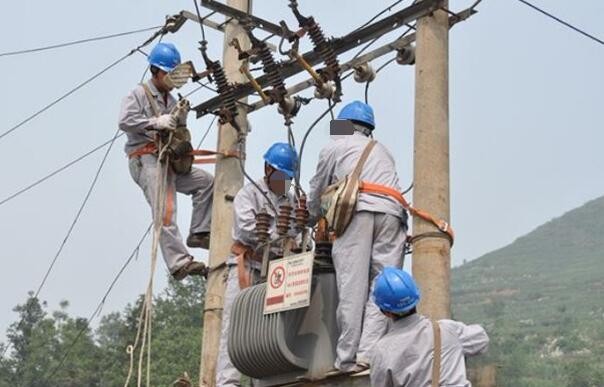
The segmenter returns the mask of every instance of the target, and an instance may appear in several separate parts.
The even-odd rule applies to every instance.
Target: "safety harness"
[[[434,319],[430,319],[433,329],[434,346],[433,353],[432,381],[431,386],[436,387],[440,386],[441,354],[442,356],[442,345],[440,325],[438,321]]]
[[[454,232],[449,223],[441,219],[435,217],[426,211],[412,207],[406,200],[400,191],[391,187],[379,184],[361,180],[359,178],[364,165],[368,158],[373,148],[376,144],[376,140],[371,140],[365,147],[352,173],[336,183],[329,186],[325,189],[321,196],[321,206],[323,214],[336,238],[342,235],[351,221],[355,211],[359,193],[365,193],[389,197],[395,200],[402,205],[404,209],[408,210],[411,215],[418,217],[436,226],[449,240],[452,246],[454,241]],[[410,239],[412,241],[417,240],[421,237],[427,237],[429,234],[422,234]]]
[[[189,152],[189,155],[194,156],[201,156],[203,157],[198,157],[193,160],[192,164],[211,164],[216,163],[217,159],[216,157],[207,157],[210,156],[214,156],[219,155],[225,157],[233,157],[240,158],[240,151],[218,151],[198,149]],[[157,155],[157,147],[154,142],[150,142],[127,154],[129,158],[138,157],[150,154]]]
[[[175,130],[169,145],[171,153],[171,166],[174,172],[178,174],[185,174],[190,172],[192,164],[208,164],[216,162],[216,157],[206,157],[220,155],[224,157],[240,157],[240,153],[237,151],[194,150],[190,142],[191,138],[189,130],[182,125]],[[150,154],[157,155],[157,138],[128,154],[129,158]],[[148,85],[142,84],[144,91],[155,116],[157,117],[161,114],[159,108]],[[195,156],[201,156],[206,158],[195,158]]]
[[[184,126],[180,126],[171,132],[165,144],[167,150],[169,162],[172,171],[178,175],[188,174],[191,170],[192,164],[208,164],[216,162],[216,157],[206,157],[220,155],[224,157],[240,157],[239,151],[228,151],[194,150],[190,142],[191,138],[189,130]],[[129,158],[139,157],[145,155],[158,155],[158,148],[157,143],[162,139],[160,133],[156,133],[154,141],[149,142],[138,148],[128,154]],[[163,223],[165,227],[170,224],[174,208],[174,189],[168,189],[166,195],[165,212],[163,218]],[[155,117],[160,116],[160,111],[149,87],[147,84],[141,84]],[[203,156],[196,159],[195,156]]]
[[[411,215],[416,216],[434,225],[442,232],[448,235],[452,245],[454,239],[454,232],[449,223],[441,219],[435,217],[426,211],[412,207],[406,200],[400,191],[391,187],[386,186],[365,181],[360,181],[359,192],[386,196],[392,198],[401,204],[405,209],[409,211]]]

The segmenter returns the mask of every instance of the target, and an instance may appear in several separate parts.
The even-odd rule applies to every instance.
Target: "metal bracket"
[[[201,0],[201,5],[211,10],[233,18],[242,21],[244,20],[255,28],[261,29],[275,35],[281,36],[283,32],[282,27],[278,25],[258,17],[213,0]],[[286,31],[289,35],[292,31]]]
[[[400,38],[351,60],[341,65],[342,73],[352,69],[357,66],[370,62],[391,52],[401,50],[409,46],[416,38],[416,33],[412,33]],[[292,96],[302,91],[315,85],[315,79],[311,77],[292,86],[287,89],[287,95]],[[459,22],[466,19],[476,13],[476,11],[469,12],[472,10],[468,9],[457,14],[459,15],[463,15],[465,19],[459,19],[453,16],[449,17],[450,25],[453,26]],[[259,109],[266,105],[261,99],[251,104],[247,112],[250,113]]]
[[[442,0],[423,0],[408,7],[392,15],[363,28],[353,32],[343,37],[331,40],[331,45],[336,56],[365,43],[376,37],[387,33],[421,17],[429,14],[439,8]],[[201,117],[215,110],[220,104],[220,98],[214,97],[194,107],[197,118]],[[295,61],[279,62],[280,71],[281,75],[284,79],[304,71],[303,67]],[[254,88],[248,83],[235,85],[233,91],[233,95],[236,100],[249,96],[255,92]],[[313,66],[324,61],[319,53],[313,50],[302,55],[306,62]],[[258,83],[261,87],[265,87],[270,84],[270,79],[266,74],[256,79]]]

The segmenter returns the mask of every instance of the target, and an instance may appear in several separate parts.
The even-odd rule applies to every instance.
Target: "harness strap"
[[[437,320],[431,320],[432,325],[433,329],[434,343],[433,359],[432,376],[432,387],[436,387],[440,386],[441,355],[442,350],[441,333],[440,326]]]
[[[198,156],[210,156],[219,155],[225,157],[233,157],[240,158],[240,151],[220,151],[204,150],[198,149],[200,150],[193,150],[189,155]],[[157,153],[157,147],[154,142],[150,142],[133,151],[128,154],[128,158],[138,157],[144,155]],[[196,158],[192,163],[199,164],[211,164],[217,161],[217,157],[207,157],[205,158]]]
[[[376,194],[390,197],[394,199],[399,203],[414,216],[416,216],[434,225],[442,232],[448,235],[453,242],[454,238],[454,232],[449,223],[441,219],[438,219],[426,211],[412,207],[398,190],[388,186],[362,181],[361,180],[359,188],[360,192],[367,193]]]
[[[349,176],[351,184],[356,185],[359,180],[363,167],[375,145],[376,145],[377,141],[371,139],[364,148],[357,162],[353,171]],[[356,194],[359,192],[352,188],[345,190],[343,199],[341,203],[343,208],[340,209],[338,218],[335,224],[342,224],[346,223],[347,214],[354,210],[354,208],[349,208],[350,202],[354,194],[356,200]]]
[[[140,85],[143,87],[143,88],[154,115],[157,117],[161,116],[160,110],[156,102],[148,85],[144,83]]]
[[[251,272],[248,270],[246,270],[246,261],[253,256],[253,249],[239,241],[235,241],[231,247],[231,253],[237,257],[237,264],[238,278],[240,289],[244,289],[250,286],[251,282]]]
[[[129,153],[128,154],[128,158],[132,158],[137,157],[148,154],[156,154],[158,150],[156,145],[154,142],[150,142],[140,147]]]

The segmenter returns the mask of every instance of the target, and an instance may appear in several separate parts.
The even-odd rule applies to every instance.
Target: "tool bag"
[[[188,173],[191,171],[194,158],[192,153],[193,149],[191,142],[191,138],[190,131],[185,126],[180,126],[175,129],[171,140],[168,144],[168,151],[170,155],[170,165],[172,170],[178,175],[183,175]]]
[[[327,187],[321,196],[321,212],[327,221],[330,229],[338,237],[342,235],[349,224],[356,209],[356,204],[358,199],[360,180],[360,175],[364,165],[369,155],[376,144],[376,140],[371,140],[364,149],[352,173],[335,183]]]
[[[184,175],[191,171],[194,158],[192,153],[193,149],[191,142],[191,136],[190,132],[186,126],[180,126],[168,133],[160,133],[160,136],[164,136],[163,141],[166,146],[165,152],[167,152],[171,170],[178,175]],[[142,84],[144,90],[155,116],[159,116],[160,112],[149,88],[146,84]],[[189,109],[189,102],[184,99],[180,100],[171,113],[173,115],[178,115],[180,110]]]

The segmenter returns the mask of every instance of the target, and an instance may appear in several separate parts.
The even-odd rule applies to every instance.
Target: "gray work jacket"
[[[277,214],[268,203],[265,196],[250,182],[240,189],[235,198],[233,203],[234,213],[234,220],[232,230],[232,237],[234,241],[239,241],[248,246],[253,248],[257,247],[258,242],[255,234],[256,222],[256,214],[264,209],[269,214],[273,217],[269,230],[272,239],[277,238],[276,225],[276,220]],[[288,204],[295,208],[295,201],[293,195],[289,193],[285,195],[278,196],[269,189],[264,179],[260,179],[255,182],[269,198],[274,207],[278,210],[280,205]],[[236,257],[231,254],[227,260],[227,264],[236,264]],[[296,232],[292,229],[293,236]]]
[[[328,186],[338,181],[352,172],[364,149],[371,139],[358,132],[351,134],[333,139],[322,149],[320,153],[315,175],[310,181],[310,188],[308,205],[312,220],[316,222],[320,209],[320,196]],[[382,144],[377,143],[365,163],[360,176],[361,180],[382,185],[401,190],[394,159],[388,150]],[[357,203],[356,211],[368,211],[388,214],[396,216],[402,219],[406,219],[402,205],[392,198],[380,195],[361,193]]]
[[[434,341],[432,324],[430,320],[423,316],[416,314],[393,322],[388,333],[381,338],[374,347],[373,360],[371,364],[371,386],[376,387],[430,387],[432,378],[433,352]],[[466,379],[465,356],[475,355],[487,351],[489,339],[484,329],[479,325],[467,325],[463,323],[451,320],[439,320],[442,344],[440,380],[438,385],[450,387],[470,387],[471,383]]]
[[[123,100],[121,104],[118,124],[120,129],[126,132],[127,140],[124,151],[128,154],[140,147],[154,140],[154,132],[147,130],[154,127],[155,115],[142,85],[137,85]],[[167,94],[167,103],[164,102],[164,95],[158,91],[150,79],[147,83],[161,114],[169,114],[176,104],[176,100],[171,94]]]

